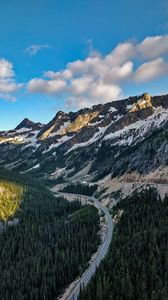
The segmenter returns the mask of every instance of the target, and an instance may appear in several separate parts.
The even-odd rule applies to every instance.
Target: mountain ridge
[[[56,180],[61,180],[65,181],[74,178],[78,173],[81,180],[92,181],[100,180],[109,174],[114,178],[123,174],[136,171],[143,175],[153,172],[159,167],[163,167],[167,166],[168,158],[167,133],[168,115],[168,95],[156,96],[152,97],[147,92],[139,96],[132,97],[122,100],[95,105],[90,108],[85,108],[75,112],[66,113],[61,111],[57,112],[54,118],[48,123],[44,125],[40,123],[34,123],[26,118],[13,130],[0,133],[0,153],[1,157],[0,166],[22,172],[31,172],[35,173],[39,176],[44,176]],[[160,150],[164,155],[164,160],[160,155]],[[143,163],[141,157],[142,153],[144,157]]]

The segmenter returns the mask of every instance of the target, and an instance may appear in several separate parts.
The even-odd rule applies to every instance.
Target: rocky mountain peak
[[[60,131],[61,127],[63,127],[65,123],[67,123],[69,120],[69,114],[66,113],[62,111],[58,111],[55,116],[49,123],[45,125],[39,133],[38,135],[38,139],[41,141],[46,139],[51,136],[50,135]]]
[[[28,129],[32,129],[35,130],[41,128],[42,124],[38,122],[39,123],[35,123],[27,118],[24,118],[15,129],[15,130],[19,130],[24,128]]]
[[[68,115],[66,113],[62,111],[58,111],[55,117],[57,119],[61,119],[59,118],[66,116],[64,115]]]
[[[129,111],[130,112],[135,112],[141,110],[141,109],[145,109],[149,107],[153,107],[152,103],[151,99],[152,100],[151,94],[150,96],[148,93],[144,93],[140,98],[137,103],[135,103]]]

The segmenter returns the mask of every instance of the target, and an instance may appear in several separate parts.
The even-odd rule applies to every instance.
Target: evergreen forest
[[[0,173],[0,186],[5,187],[3,197],[12,191],[14,198],[9,196],[8,205],[4,211],[7,216],[9,208],[13,206],[12,201],[16,202],[16,195],[18,195],[19,201],[14,215],[9,215],[7,220],[12,220],[13,217],[18,220],[17,224],[12,225],[1,217],[1,221],[4,225],[4,229],[0,236],[0,298],[4,300],[45,300],[56,299],[71,282],[85,270],[92,255],[97,250],[100,240],[98,233],[99,229],[99,220],[98,211],[92,206],[81,206],[81,203],[77,200],[69,202],[62,197],[56,197],[45,187],[45,182],[39,181],[27,176],[11,173],[1,170]]]
[[[121,201],[113,210],[113,217],[116,222],[114,231],[113,238],[109,252],[105,259],[101,264],[88,287],[81,292],[79,299],[82,300],[168,300],[168,210],[168,196],[162,202],[155,189],[151,188],[140,193],[134,193],[131,197]]]

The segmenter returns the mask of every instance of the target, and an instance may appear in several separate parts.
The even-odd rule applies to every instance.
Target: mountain
[[[25,129],[29,129],[36,130],[40,129],[43,125],[42,124],[38,122],[39,123],[35,123],[27,118],[25,118],[15,129],[16,131],[22,129],[22,130]]]
[[[128,180],[153,177],[157,180],[166,180],[168,172],[168,99],[168,95],[156,96],[153,97],[146,93],[140,96],[130,97],[127,99],[97,105],[74,112],[67,113],[60,111],[54,117],[48,124],[44,125],[25,119],[13,130],[0,132],[0,166],[4,166],[8,169],[13,169],[22,172],[32,172],[39,176],[46,176],[51,179],[56,179],[60,181],[72,179],[76,180],[93,181],[104,180],[119,177]]]

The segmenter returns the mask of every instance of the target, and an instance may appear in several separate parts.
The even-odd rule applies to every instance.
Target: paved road
[[[77,300],[79,295],[80,289],[81,287],[85,287],[88,284],[96,270],[96,269],[102,260],[105,256],[107,252],[112,238],[113,230],[113,226],[112,219],[107,208],[105,207],[96,199],[95,198],[82,195],[66,193],[59,193],[61,194],[68,198],[69,195],[69,197],[71,196],[72,198],[72,195],[76,197],[91,201],[95,207],[99,209],[104,212],[106,220],[107,226],[107,232],[103,242],[99,248],[99,250],[97,254],[94,258],[89,267],[83,274],[79,281],[76,284],[65,299],[68,300]]]

